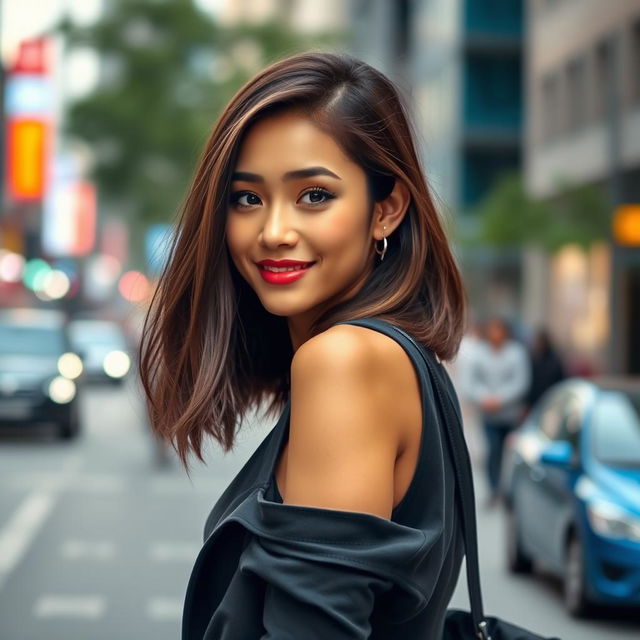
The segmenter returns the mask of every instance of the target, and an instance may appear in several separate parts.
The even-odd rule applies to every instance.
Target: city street
[[[184,593],[189,573],[200,544],[203,525],[210,508],[235,471],[272,425],[248,426],[234,455],[210,454],[208,468],[195,464],[190,482],[175,460],[169,467],[158,465],[150,437],[145,431],[139,390],[132,383],[123,388],[95,387],[86,390],[83,399],[84,433],[72,444],[58,441],[46,433],[1,436],[0,443],[0,634],[1,640],[127,640],[137,638],[178,639]],[[558,635],[564,640],[630,640],[638,637],[639,620],[572,621],[564,612],[558,583],[545,577],[515,579],[504,574],[500,512],[487,512],[480,508],[480,541],[486,611],[542,633]],[[463,575],[452,605],[467,607],[466,584]]]
[[[145,431],[138,390],[131,385],[123,389],[90,387],[83,397],[84,433],[75,443],[61,443],[44,432],[39,436],[0,438],[0,639],[5,640],[126,640],[136,638],[177,640],[186,584],[202,538],[205,517],[243,457],[247,456],[265,431],[247,430],[248,441],[234,456],[212,455],[209,469],[194,464],[191,482],[175,461],[168,467],[157,466],[151,439]]]

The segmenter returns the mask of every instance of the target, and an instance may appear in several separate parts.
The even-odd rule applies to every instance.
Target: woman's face
[[[234,264],[270,313],[301,322],[301,328],[314,319],[326,308],[355,294],[364,283],[373,266],[375,256],[369,215],[366,177],[364,171],[344,154],[334,140],[297,112],[289,111],[260,120],[249,129],[242,143],[232,180],[226,227],[227,244]],[[272,269],[281,261],[301,262],[295,271],[277,272],[266,269],[262,261],[273,261]]]

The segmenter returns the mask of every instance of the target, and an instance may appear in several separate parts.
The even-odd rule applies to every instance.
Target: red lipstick
[[[258,262],[257,264],[260,274],[265,281],[270,284],[289,284],[301,278],[315,262],[309,262],[294,260],[276,260],[266,259]],[[277,269],[278,270],[270,270],[269,267]]]

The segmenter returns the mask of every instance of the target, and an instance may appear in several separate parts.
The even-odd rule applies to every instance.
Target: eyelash
[[[310,193],[317,192],[322,193],[325,198],[325,201],[314,203],[308,203],[311,207],[320,206],[331,200],[336,198],[337,195],[320,186],[314,186],[304,191],[301,196],[302,197]],[[246,205],[238,203],[238,199],[245,195],[257,195],[250,191],[237,191],[239,192],[231,193],[230,200],[231,205],[240,208],[249,208],[256,205]]]

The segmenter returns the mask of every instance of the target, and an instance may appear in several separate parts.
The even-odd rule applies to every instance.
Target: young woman
[[[440,421],[419,348],[448,360],[456,354],[464,324],[465,299],[458,270],[421,169],[407,112],[393,83],[373,67],[347,55],[311,52],[282,59],[261,71],[234,96],[213,129],[181,213],[169,263],[164,270],[146,320],[141,347],[141,372],[153,426],[160,436],[173,443],[186,467],[191,452],[201,459],[204,439],[209,436],[230,450],[241,420],[251,407],[268,405],[265,414],[281,418],[215,505],[205,527],[205,542],[191,575],[183,615],[183,640],[440,638],[446,607],[458,577],[463,551],[460,527],[454,504],[455,481],[440,430]],[[412,347],[394,326],[408,333],[421,347]]]

